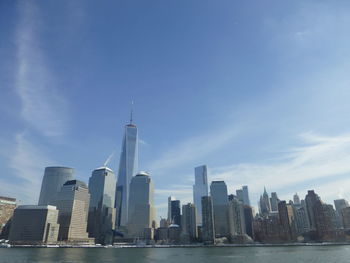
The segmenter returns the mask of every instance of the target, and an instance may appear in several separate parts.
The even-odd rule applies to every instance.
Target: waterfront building
[[[116,209],[116,228],[124,227],[127,225],[129,212],[128,213],[130,185],[132,177],[136,174],[138,167],[138,131],[136,126],[132,122],[132,114],[131,116],[130,123],[125,126],[125,133],[123,138],[122,147],[119,165],[118,177],[116,187],[115,203]]]
[[[208,196],[208,192],[207,171],[207,167],[206,165],[202,165],[195,168],[195,183],[193,186],[193,202],[195,206],[197,215],[201,215],[202,213],[201,202],[201,198],[204,196]],[[197,216],[197,223],[196,221],[197,226],[201,226],[202,222],[202,220],[201,216]]]
[[[334,200],[334,204],[336,209],[337,223],[338,227],[343,227],[343,222],[341,210],[347,207],[349,207],[349,202],[344,199],[336,199],[338,200]]]
[[[315,224],[316,229],[318,236],[319,239],[325,240],[332,237],[336,228],[337,223],[335,210],[334,210],[332,205],[324,204],[321,200],[317,200],[314,204],[313,208]]]
[[[182,219],[181,223],[182,231],[182,239],[186,242],[193,242],[197,240],[198,236],[196,214],[196,208],[194,204],[189,203],[187,204],[182,206]]]
[[[252,207],[248,205],[244,205],[243,207],[244,215],[245,229],[245,233],[252,238],[254,237],[253,234],[253,224],[254,218],[253,209]]]
[[[168,239],[169,243],[174,244],[178,244],[180,243],[180,239],[181,229],[179,225],[175,224],[171,224],[168,229]]]
[[[270,206],[271,210],[269,211],[278,211],[278,204],[280,200],[279,199],[276,192],[272,192],[271,195],[270,202]]]
[[[56,196],[65,182],[69,181],[74,179],[74,170],[73,168],[65,167],[46,167],[45,170],[42,182],[39,200],[38,204],[39,206],[50,205],[54,204],[54,199],[55,201]]]
[[[246,229],[245,224],[244,213],[243,202],[241,202],[238,198],[234,198],[234,199],[229,201],[228,205],[228,209],[229,227],[230,237],[238,235],[242,235],[246,234]]]
[[[285,241],[290,241],[293,239],[295,232],[294,210],[291,204],[287,204],[286,201],[280,201],[278,204],[278,208],[279,222],[282,228],[281,239]]]
[[[243,198],[243,204],[249,206],[250,206],[250,200],[249,195],[248,186],[242,186]]]
[[[129,221],[127,227],[128,232],[128,236],[134,238],[145,238],[144,234],[146,229],[151,228],[155,228],[156,214],[154,204],[154,189],[153,182],[147,172],[141,172],[132,178],[130,186],[129,209]]]
[[[203,197],[202,198],[202,239],[204,243],[214,243],[215,241],[215,236],[214,217],[213,208],[212,197],[210,196],[205,196]]]
[[[170,225],[172,222],[173,217],[172,216],[172,210],[171,201],[173,201],[177,199],[173,196],[169,196],[168,199],[168,212],[167,216],[168,224]]]
[[[308,194],[306,195],[305,200],[307,211],[309,221],[310,225],[310,230],[316,230],[316,225],[314,211],[314,207],[316,203],[316,202],[320,200],[319,196],[313,191],[315,190],[308,190]]]
[[[344,229],[350,229],[350,207],[346,207],[341,210],[341,214],[342,222]]]
[[[180,200],[172,200],[171,203],[171,215],[172,217],[171,224],[175,224],[181,227],[181,205]]]
[[[69,243],[90,243],[94,240],[88,238],[87,225],[88,214],[89,208],[90,196],[87,185],[83,182],[78,180],[70,180],[65,183],[58,194],[54,203],[59,211],[58,218],[58,222],[60,226],[59,231],[58,240],[63,241]]]
[[[228,237],[230,233],[229,231],[228,212],[228,202],[227,187],[224,181],[212,181],[211,185],[210,186],[210,192],[212,199],[214,216],[215,236],[218,237]]]
[[[88,186],[90,195],[90,199],[88,221],[88,229],[89,237],[94,238],[96,243],[105,244],[113,244],[113,232],[115,228],[115,218],[116,214],[115,207],[115,191],[116,179],[114,173],[110,168],[106,167],[102,167],[94,170],[89,180],[89,184]]]
[[[294,205],[301,205],[301,202],[299,197],[297,193],[295,193],[293,197],[293,201]]]
[[[59,233],[58,214],[58,210],[53,206],[46,206],[22,205],[17,207],[14,212],[9,238],[11,244],[39,245],[44,244],[53,244],[57,243],[58,233]]]
[[[308,218],[307,211],[306,207],[301,205],[299,206],[294,205],[294,211],[296,227],[296,231],[298,235],[301,235],[310,231],[310,226]]]
[[[16,199],[14,198],[0,196],[0,239],[7,239],[9,234],[9,231],[11,223],[11,219],[13,215],[14,211],[16,207]]]

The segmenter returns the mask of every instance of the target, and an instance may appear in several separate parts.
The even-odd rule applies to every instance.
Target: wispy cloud
[[[55,136],[63,134],[66,128],[65,124],[67,103],[65,99],[60,94],[56,86],[56,82],[54,74],[50,69],[50,65],[45,58],[45,49],[39,37],[42,30],[42,25],[40,21],[40,16],[38,8],[30,1],[26,1],[19,4],[19,8],[20,18],[18,24],[16,35],[16,42],[18,50],[17,54],[18,64],[18,69],[16,75],[16,90],[21,100],[22,104],[21,114],[24,120],[38,132],[46,136]]]
[[[350,191],[350,188],[343,184],[345,175],[350,174],[350,134],[332,137],[321,136],[310,132],[300,135],[304,146],[286,150],[279,159],[264,161],[260,163],[243,163],[225,167],[212,168],[211,179],[218,179],[225,180],[229,187],[238,189],[241,185],[248,184],[255,199],[262,190],[265,185],[271,190],[279,192],[282,194],[290,194],[296,191],[305,191],[310,188],[321,188],[325,190],[324,194],[329,193],[330,188],[329,181],[333,184],[338,193],[341,186],[346,192]],[[330,198],[337,198],[337,194],[332,191],[333,196]]]
[[[174,145],[174,147],[170,147],[171,149],[163,154],[149,165],[149,171],[157,171],[158,174],[165,170],[170,169],[177,166],[186,164],[197,160],[200,161],[202,157],[203,157],[219,149],[235,138],[238,133],[238,130],[228,128],[221,132],[215,131],[214,133],[192,137],[178,144]]]
[[[13,176],[11,180],[0,179],[0,191],[7,194],[18,198],[21,203],[31,204],[36,203],[40,191],[41,181],[43,175],[44,167],[52,163],[41,150],[40,150],[28,140],[25,133],[16,134],[14,146],[11,151],[5,153],[1,152],[2,155],[8,156],[9,162],[9,167],[13,173]]]

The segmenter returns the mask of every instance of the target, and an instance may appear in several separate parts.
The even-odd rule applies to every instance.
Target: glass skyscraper
[[[204,196],[208,196],[208,192],[207,173],[207,168],[206,164],[201,166],[195,168],[195,183],[193,186],[193,200],[196,210],[196,214],[198,215],[196,218],[196,222],[197,226],[201,226],[202,224],[202,209],[201,198]]]
[[[107,244],[111,244],[113,241],[113,231],[115,227],[115,189],[116,181],[114,173],[110,168],[106,167],[100,167],[102,168],[95,169],[92,173],[92,175],[89,180],[90,204],[89,209],[88,228],[89,236],[95,238],[97,243]]]
[[[132,124],[132,119],[130,123],[125,126],[125,132],[123,140],[118,173],[118,178],[116,186],[115,203],[117,216],[116,219],[116,226],[117,228],[126,226],[128,221],[128,212],[130,184],[132,177],[135,175],[138,168],[138,133],[136,125]]]

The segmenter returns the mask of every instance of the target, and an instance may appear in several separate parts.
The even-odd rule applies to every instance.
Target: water
[[[314,247],[227,247],[205,248],[125,248],[121,249],[109,248],[10,248],[0,248],[0,263],[8,262],[15,263],[24,262],[28,263],[41,262],[57,262],[64,263],[89,262],[140,263],[148,262],[185,263],[205,263],[209,262],[220,263],[238,263],[242,262],[249,263],[262,263],[266,262],[273,263],[297,263],[301,262],[314,263],[336,263],[350,262],[350,246],[318,246]]]

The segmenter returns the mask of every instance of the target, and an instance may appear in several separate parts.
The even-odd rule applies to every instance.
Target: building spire
[[[134,102],[132,99],[131,104],[130,119],[130,124],[132,124],[133,120],[133,106]]]

